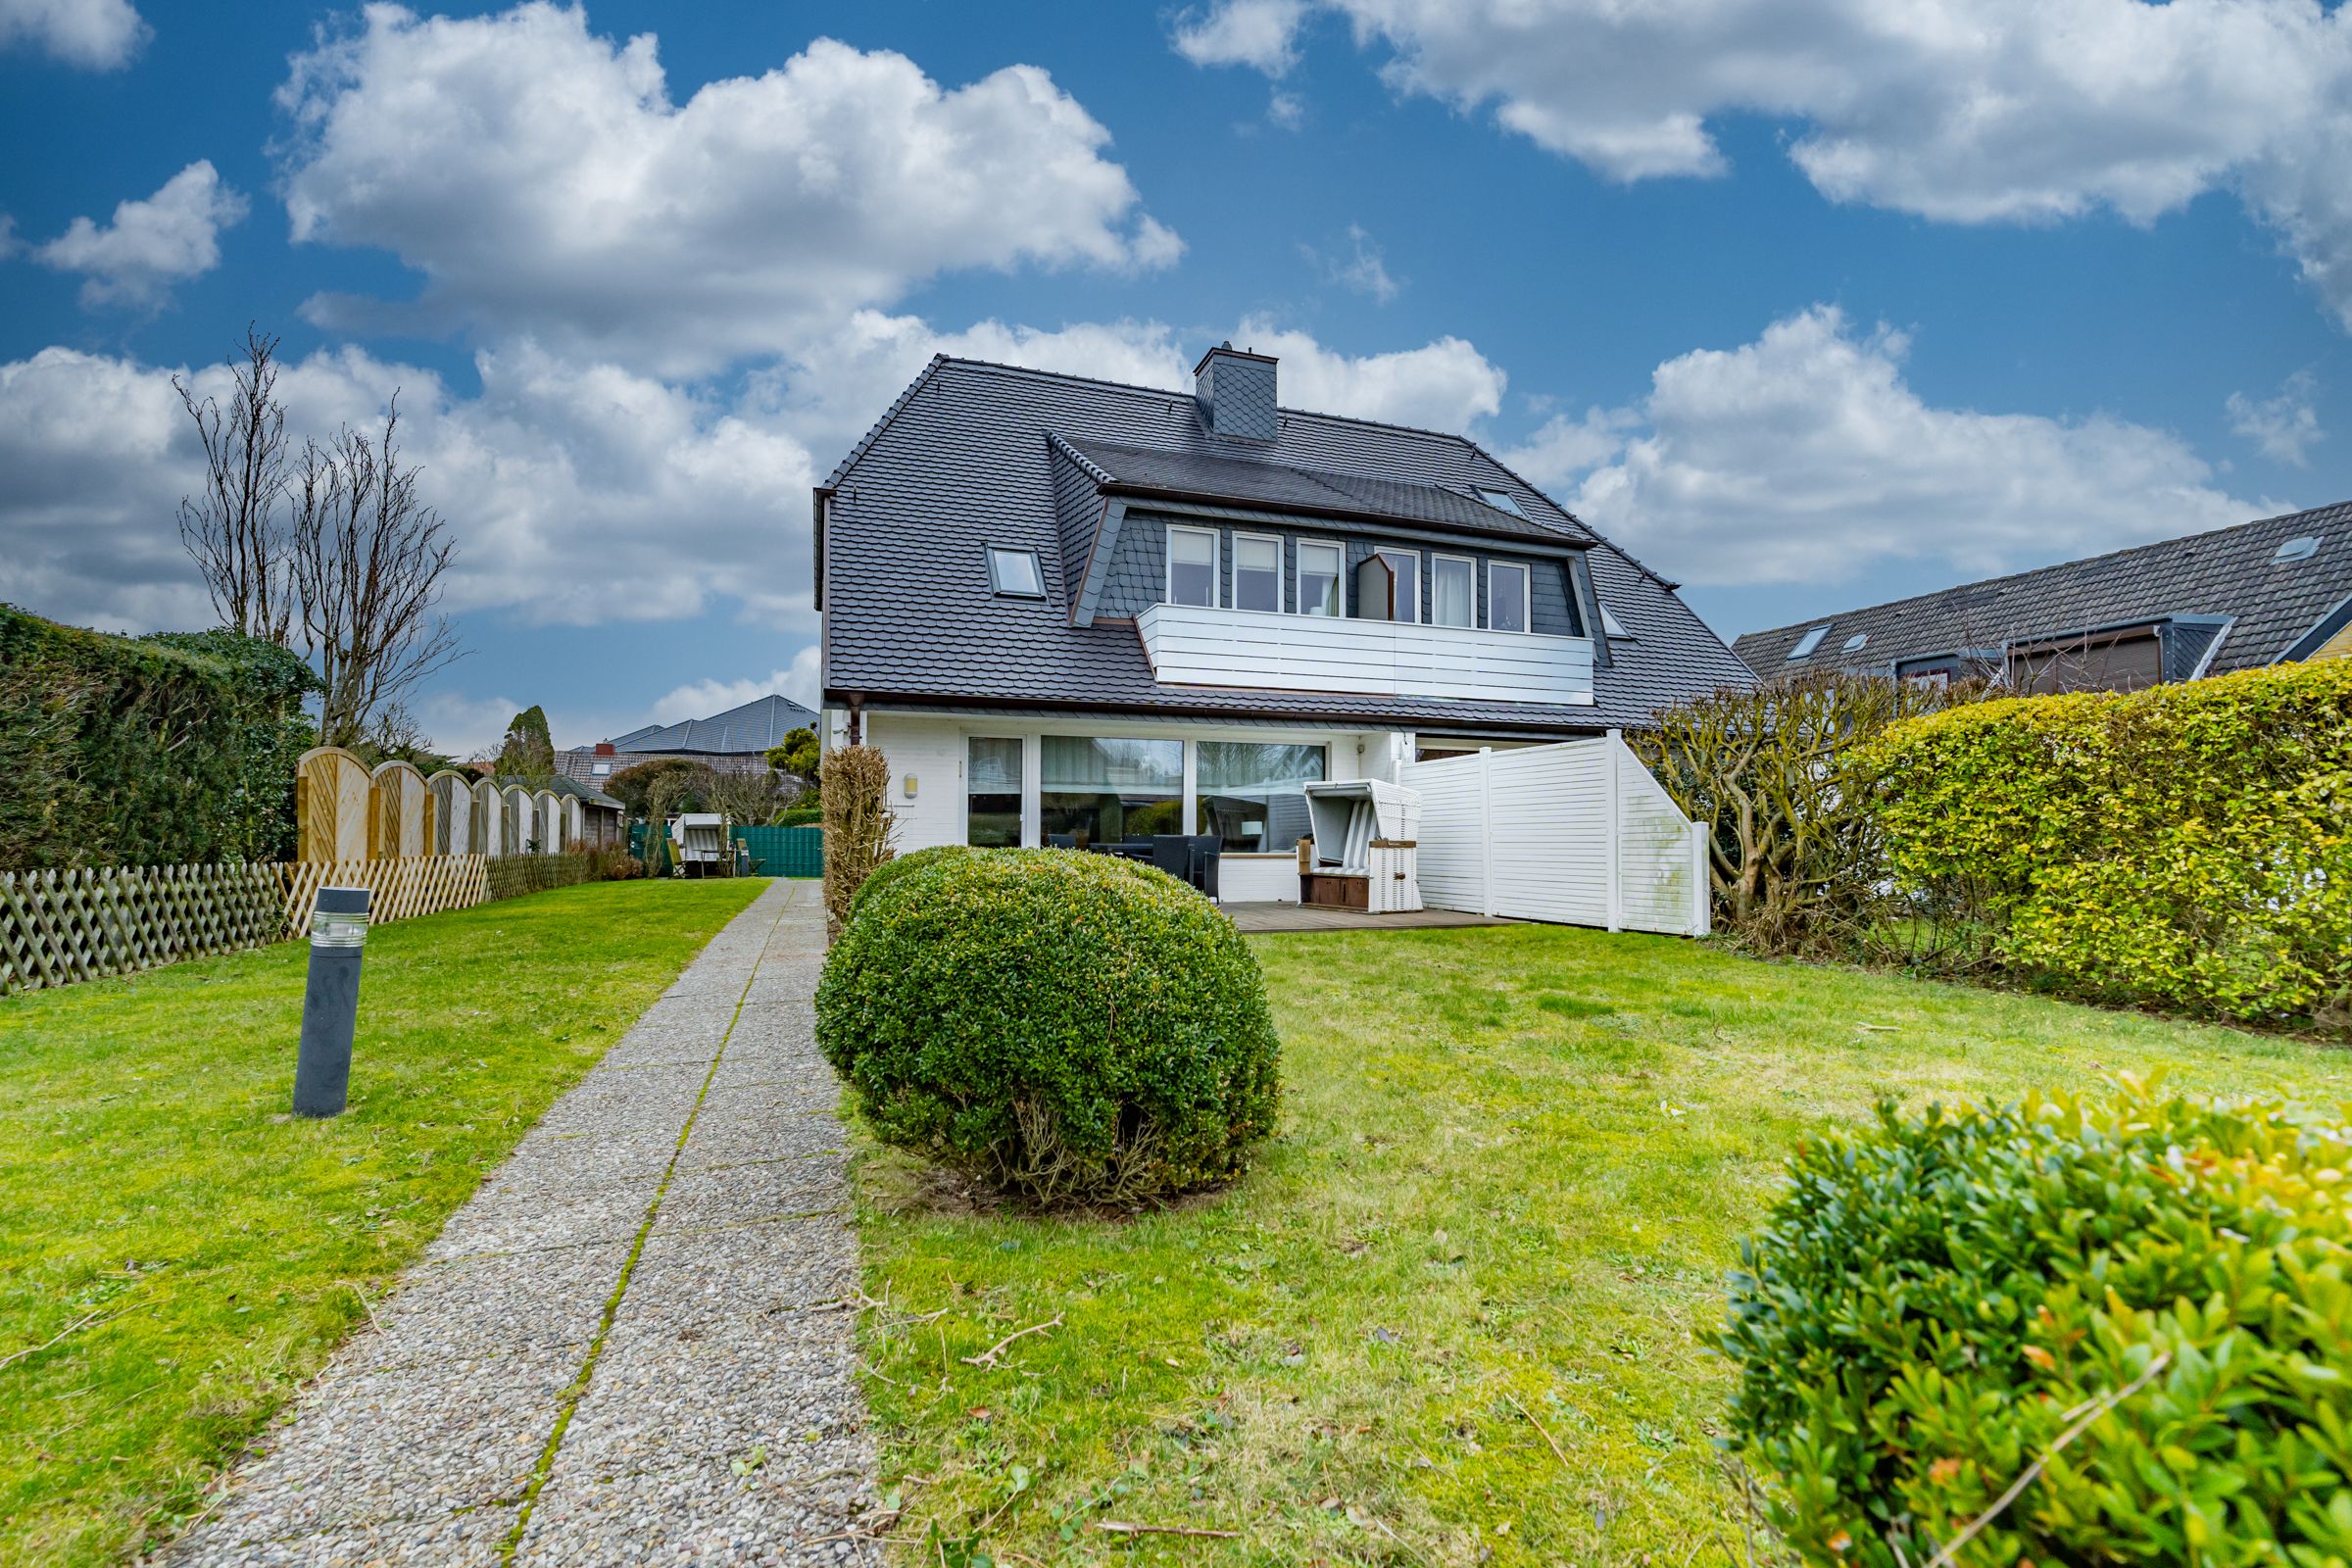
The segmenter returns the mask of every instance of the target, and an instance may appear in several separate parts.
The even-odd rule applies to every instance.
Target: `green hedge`
[[[879,1137],[932,1155],[985,1183],[1037,1204],[1147,1201],[1234,1177],[1245,1167],[1251,1146],[1275,1128],[1279,1049],[1256,962],[1227,916],[1173,877],[1107,857],[1054,850],[1000,850],[931,858],[862,906],[831,949],[816,997],[818,1046],[848,1080]]]
[[[66,627],[0,605],[0,871],[117,864],[161,864],[288,858],[294,851],[294,761],[313,740],[299,704],[316,680],[298,656],[274,645],[224,631],[132,639]]]
[[[1732,1281],[1730,1325],[1720,1344],[1741,1373],[1730,1419],[1733,1446],[1766,1478],[1779,1528],[1803,1561],[1860,1568],[1918,1568],[1980,1518],[2038,1460],[2047,1464],[1960,1554],[1960,1563],[2322,1565],[2352,1560],[2352,1229],[2345,1201],[2352,1139],[2342,1122],[2271,1102],[2217,1105],[2152,1096],[2130,1085],[2111,1104],[2060,1098],[1904,1118],[1883,1105],[1876,1129],[1810,1142],[1790,1163],[1791,1182]]]
[[[593,854],[541,854],[517,853],[491,857],[486,861],[488,897],[494,901],[583,883],[606,871]]]
[[[2126,695],[2092,694],[2003,700],[1950,710],[1895,727],[1871,748],[1889,868],[1921,916],[1963,932],[1975,958],[2091,1000],[2164,1006],[2258,1022],[2352,1028],[2352,660],[2278,666]]]

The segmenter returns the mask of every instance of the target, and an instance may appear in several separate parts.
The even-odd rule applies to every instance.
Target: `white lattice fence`
[[[39,989],[138,970],[192,957],[263,945],[285,936],[282,868],[272,863],[95,868],[0,874],[0,992]]]

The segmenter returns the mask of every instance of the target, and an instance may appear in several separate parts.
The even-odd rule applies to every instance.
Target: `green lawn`
[[[0,1002],[0,1358],[71,1330],[59,1344],[0,1366],[0,1563],[102,1563],[122,1560],[200,1507],[203,1486],[364,1313],[363,1299],[416,1253],[563,1089],[578,1079],[763,882],[598,883],[381,927],[368,939],[350,1112],[331,1123],[294,1122],[287,1111],[308,947],[299,943]]]
[[[1285,1043],[1285,1132],[1237,1189],[1131,1222],[1047,1221],[956,1211],[902,1154],[866,1147],[859,1155],[866,1292],[889,1305],[866,1315],[867,1388],[885,1437],[886,1478],[901,1488],[907,1562],[958,1564],[974,1544],[999,1562],[1370,1563],[1742,1563],[1739,1495],[1712,1448],[1729,1369],[1701,1346],[1721,1315],[1721,1284],[1795,1139],[1865,1114],[1875,1098],[1997,1096],[2161,1068],[2176,1087],[2352,1099],[2352,1055],[2314,1045],[1859,972],[1760,963],[1670,939],[1519,928],[1256,938]],[[1103,1534],[1103,1521],[1237,1532],[1236,1538]],[[1018,1330],[1059,1317],[1059,1326],[1018,1339],[991,1369],[965,1361]]]

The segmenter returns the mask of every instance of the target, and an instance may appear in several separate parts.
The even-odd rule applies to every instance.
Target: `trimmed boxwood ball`
[[[1741,1374],[1729,1421],[1736,1449],[1765,1474],[1786,1543],[1807,1563],[1918,1568],[1989,1511],[1993,1518],[1956,1557],[1961,1563],[2328,1564],[2352,1560],[2352,1231],[2346,1215],[2352,1138],[2342,1120],[2268,1100],[2226,1104],[2160,1098],[2130,1083],[2108,1103],[2055,1098],[1904,1117],[1883,1104],[1875,1128],[1808,1142],[1789,1163],[1790,1185],[1731,1281],[1731,1323],[1720,1344]],[[2043,1458],[2047,1466],[1996,1513],[2002,1494]]]
[[[1175,878],[1108,857],[1057,850],[996,850],[932,858],[866,905],[830,952],[817,994],[817,1041],[883,1140],[922,1152],[1003,1192],[1038,1204],[1144,1202],[1231,1179],[1245,1169],[1250,1146],[1275,1128],[1279,1048],[1257,964],[1230,919]]]
[[[852,903],[850,918],[854,920],[881,893],[896,883],[941,860],[983,853],[966,846],[943,845],[916,851],[885,860],[870,873],[859,887]]]

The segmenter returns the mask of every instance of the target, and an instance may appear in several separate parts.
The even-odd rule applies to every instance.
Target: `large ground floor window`
[[[1224,851],[1236,853],[1287,852],[1310,831],[1303,785],[1327,778],[1327,749],[1321,745],[1203,741],[1198,743],[1196,832],[1222,835]]]
[[[966,772],[967,802],[967,843],[975,847],[1019,847],[1021,843],[1022,743],[1018,738],[969,737]]]
[[[1042,738],[1040,780],[1041,830],[1049,844],[1065,837],[1079,844],[1117,842],[1182,832],[1183,741],[1131,738],[1096,738],[1048,735]]]

